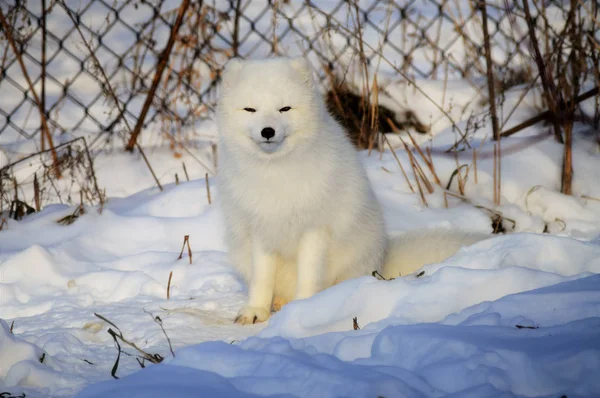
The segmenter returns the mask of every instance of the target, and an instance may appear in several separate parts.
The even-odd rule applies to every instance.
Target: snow
[[[575,130],[573,196],[559,194],[561,147],[538,125],[503,141],[501,205],[493,206],[493,143],[489,142],[490,126],[485,124],[469,136],[477,154],[477,184],[474,179],[471,148],[454,155],[444,151],[456,142],[456,134],[445,118],[438,118],[435,135],[412,135],[424,150],[430,146],[436,173],[445,187],[458,164],[469,168],[463,199],[445,195],[441,186],[427,196],[428,207],[410,189],[390,151],[359,154],[384,210],[390,235],[432,228],[491,233],[490,210],[502,213],[506,232],[465,248],[443,263],[427,265],[416,273],[387,282],[367,276],[339,284],[311,298],[290,303],[263,325],[241,326],[232,323],[248,292],[227,259],[210,139],[177,159],[166,146],[145,148],[165,189],[161,193],[139,158],[120,152],[95,152],[98,182],[110,198],[103,208],[89,207],[69,226],[56,221],[75,212],[74,206],[52,204],[18,222],[9,219],[0,234],[0,390],[29,397],[83,397],[222,396],[417,397],[594,397],[600,394],[600,264],[600,161],[597,145],[582,127]],[[128,339],[150,354],[159,353],[165,362],[141,370],[136,358],[122,353],[116,374],[121,380],[112,380],[111,373],[117,354],[108,326],[96,313],[114,323]],[[416,186],[407,155],[396,136],[389,136],[400,161],[407,170],[410,183]],[[435,108],[422,100],[418,116],[427,121]],[[459,84],[450,84],[446,98],[464,98]],[[166,336],[154,319],[159,316],[177,357],[171,356]],[[186,249],[178,260],[186,234],[192,250],[191,260]],[[508,92],[505,107],[510,108],[519,97]],[[466,100],[467,111],[454,115],[464,121],[473,109]],[[215,137],[214,124],[205,125],[207,137]],[[524,118],[529,109],[520,106],[514,116]],[[36,167],[34,163],[22,166],[22,177]],[[182,160],[193,180],[183,179]],[[449,191],[457,194],[456,177]],[[136,351],[122,344],[128,355]],[[353,329],[354,317],[362,330]],[[173,184],[175,172],[181,184]]]
[[[555,181],[554,144],[546,137],[525,147],[525,156],[507,155],[503,168],[502,205],[497,209],[516,220],[515,233],[495,236],[464,249],[443,263],[427,265],[414,274],[386,282],[367,276],[342,283],[311,298],[290,303],[263,325],[241,326],[231,323],[246,298],[246,289],[227,260],[215,177],[208,178],[213,204],[208,203],[205,178],[165,186],[164,193],[154,187],[131,194],[127,191],[127,168],[122,168],[123,182],[103,178],[100,182],[130,195],[111,198],[100,213],[90,206],[71,226],[60,225],[55,221],[74,212],[73,206],[53,205],[18,222],[12,221],[0,233],[0,316],[3,320],[0,341],[0,377],[2,390],[34,397],[101,396],[196,396],[200,392],[209,396],[430,396],[434,397],[597,396],[600,388],[596,375],[600,368],[600,212],[597,202],[583,199],[580,194],[598,195],[598,156],[588,152],[582,140],[576,142],[576,156],[587,160],[576,175],[575,196],[558,195]],[[449,208],[445,209],[440,188],[428,196],[429,208],[408,188],[391,153],[362,153],[361,157],[384,209],[391,235],[429,227],[491,232],[489,215],[472,203],[491,203],[491,159],[483,157],[478,163],[479,183],[468,180],[465,188],[470,204],[448,196]],[[110,373],[117,353],[106,323],[93,314],[99,314],[117,325],[125,337],[150,353],[159,353],[166,361],[141,369],[133,357],[121,355],[117,375],[123,379],[111,381]],[[447,140],[442,131],[433,141],[434,164],[442,181],[447,180],[457,163],[438,149],[436,139]],[[173,359],[165,336],[152,316],[159,316],[176,353]],[[188,234],[192,252],[191,264],[186,250],[178,261],[184,236]],[[506,139],[505,148],[520,144],[521,138]],[[408,165],[406,152],[397,151],[400,161]],[[551,166],[545,167],[522,170],[545,161]],[[166,298],[168,278],[171,272],[170,300]],[[541,233],[552,222],[561,227]],[[175,167],[179,160],[173,159],[163,167]],[[353,330],[353,317],[362,329]],[[13,335],[6,326],[14,321]]]
[[[436,323],[418,322],[397,318],[371,323],[365,329],[333,332],[306,338],[287,338],[277,337],[282,326],[302,324],[309,314],[302,310],[319,308],[332,302],[331,295],[322,294],[315,298],[292,304],[274,317],[269,327],[256,337],[235,345],[224,342],[211,342],[183,349],[166,363],[137,373],[123,380],[101,383],[87,389],[79,397],[129,397],[134,392],[140,396],[158,397],[167,392],[183,397],[198,396],[199,391],[208,395],[217,387],[230,396],[272,396],[369,397],[454,396],[458,397],[517,396],[596,396],[600,388],[600,382],[596,376],[600,360],[600,322],[598,318],[599,276],[574,280],[476,305]],[[347,282],[331,289],[343,297],[357,285],[370,285],[399,284],[365,280]],[[377,300],[385,303],[395,289],[390,289]],[[425,281],[420,288],[432,294],[432,283]],[[367,299],[367,288],[354,295]],[[408,308],[419,312],[419,303],[415,302]],[[359,307],[354,314],[364,314],[365,309]]]

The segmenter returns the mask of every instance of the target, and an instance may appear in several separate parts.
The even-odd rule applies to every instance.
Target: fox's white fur
[[[416,271],[426,264],[438,263],[455,254],[461,247],[473,244],[490,237],[490,235],[476,232],[454,231],[443,229],[435,229],[431,230],[421,230],[408,232],[390,239],[389,247],[383,269],[382,275],[388,279],[408,275]]]
[[[343,280],[370,274],[376,270],[387,276],[396,276],[415,269],[428,262],[437,261],[452,254],[464,243],[458,238],[442,247],[436,234],[434,246],[439,254],[431,261],[421,249],[428,240],[412,239],[407,235],[392,242],[409,242],[409,251],[404,252],[393,243],[389,258],[395,262],[383,269],[388,244],[381,210],[354,149],[342,128],[327,111],[322,97],[314,87],[310,68],[304,59],[277,58],[259,61],[230,60],[224,72],[217,112],[217,119],[220,135],[219,194],[225,221],[227,240],[233,264],[249,284],[249,301],[235,320],[241,323],[261,322],[269,318],[274,298],[276,307],[294,299],[305,298]]]

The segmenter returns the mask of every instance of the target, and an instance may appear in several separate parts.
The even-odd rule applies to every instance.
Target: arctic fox
[[[217,112],[217,121],[220,134],[219,195],[225,221],[226,236],[232,262],[249,285],[248,303],[238,314],[236,322],[243,324],[261,322],[269,318],[272,306],[279,307],[291,300],[306,298],[341,281],[378,271],[388,278],[409,273],[427,263],[438,261],[453,254],[462,245],[472,243],[482,237],[466,235],[447,240],[438,233],[423,238],[434,238],[435,253],[422,251],[421,239],[409,239],[411,247],[404,256],[402,249],[402,237],[388,244],[382,213],[356,152],[339,123],[327,111],[323,99],[314,86],[311,69],[303,58],[275,58],[255,61],[230,60],[224,70]],[[387,252],[392,263],[384,267]]]

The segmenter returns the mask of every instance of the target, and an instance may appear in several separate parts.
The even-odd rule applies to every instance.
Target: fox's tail
[[[410,274],[427,264],[440,262],[456,253],[461,247],[470,245],[490,237],[490,235],[482,233],[436,229],[434,230],[425,230],[412,232],[408,232],[398,236],[390,238],[388,245],[388,251],[382,274],[386,278],[393,278]]]

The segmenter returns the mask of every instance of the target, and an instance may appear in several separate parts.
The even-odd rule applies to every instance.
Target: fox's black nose
[[[266,127],[262,129],[261,133],[262,137],[263,137],[268,140],[275,136],[275,131],[273,128],[269,127]]]

